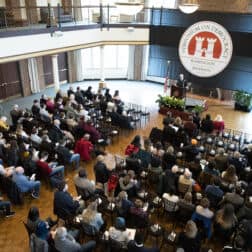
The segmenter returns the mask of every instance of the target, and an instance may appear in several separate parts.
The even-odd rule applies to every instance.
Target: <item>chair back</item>
[[[115,240],[111,239],[110,240],[110,251],[113,252],[121,252],[123,249],[123,244]]]
[[[27,232],[27,233],[30,241],[31,236],[33,232],[32,231],[27,224],[28,223],[26,223],[23,221],[24,226]]]

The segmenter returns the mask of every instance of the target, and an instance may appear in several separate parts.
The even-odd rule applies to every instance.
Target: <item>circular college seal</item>
[[[232,56],[233,48],[232,40],[227,30],[222,26],[217,23],[210,21],[201,21],[190,26],[183,34],[179,44],[179,54],[180,60],[183,65],[187,71],[196,76],[205,78],[214,76],[223,71],[225,67],[229,64]]]

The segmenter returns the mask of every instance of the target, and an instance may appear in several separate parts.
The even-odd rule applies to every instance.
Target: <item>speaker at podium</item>
[[[171,87],[171,94],[170,92],[171,96],[172,96],[176,98],[182,99],[185,98],[186,94],[186,88],[181,86],[173,85]]]

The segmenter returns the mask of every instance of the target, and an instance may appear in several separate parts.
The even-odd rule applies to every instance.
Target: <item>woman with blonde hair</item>
[[[83,210],[82,215],[82,220],[84,223],[89,225],[95,228],[96,231],[100,231],[101,229],[104,225],[104,221],[102,217],[102,214],[97,211],[97,202],[91,202],[86,209]]]
[[[178,241],[178,248],[182,248],[184,252],[199,252],[200,250],[201,244],[201,240],[200,235],[197,228],[196,223],[191,220],[189,220],[186,224],[184,231],[179,234]]]
[[[225,127],[224,121],[221,115],[219,113],[215,118],[213,122],[214,130],[218,131],[216,132],[219,133],[223,132],[223,131]]]

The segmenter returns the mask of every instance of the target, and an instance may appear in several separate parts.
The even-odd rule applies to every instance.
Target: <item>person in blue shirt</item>
[[[35,181],[35,177],[33,175],[30,179],[24,175],[24,170],[22,166],[16,168],[12,178],[13,182],[14,181],[21,192],[29,192],[33,193],[31,194],[33,198],[39,198],[40,189],[40,185],[41,185],[40,181]]]

